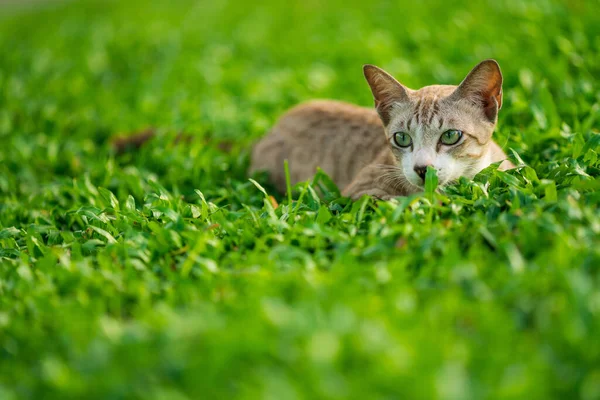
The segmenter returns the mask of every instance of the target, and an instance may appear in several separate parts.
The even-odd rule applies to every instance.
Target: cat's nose
[[[428,165],[420,165],[414,167],[414,170],[417,174],[423,181],[424,183],[425,179]]]

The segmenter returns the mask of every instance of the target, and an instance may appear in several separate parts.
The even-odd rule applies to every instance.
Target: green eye
[[[446,145],[453,145],[457,143],[462,137],[462,131],[458,130],[449,130],[445,132],[441,135],[440,142]]]
[[[396,132],[393,137],[394,141],[397,146],[405,148],[410,146],[412,143],[412,138],[407,133],[401,132]]]

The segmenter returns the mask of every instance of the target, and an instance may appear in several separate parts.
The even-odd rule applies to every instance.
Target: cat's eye
[[[397,132],[395,133],[394,134],[393,139],[396,145],[400,147],[404,148],[408,147],[412,145],[412,138],[407,133],[401,132]]]
[[[462,137],[462,131],[458,130],[451,129],[444,132],[440,138],[441,143],[445,144],[446,145],[453,145],[457,143]]]

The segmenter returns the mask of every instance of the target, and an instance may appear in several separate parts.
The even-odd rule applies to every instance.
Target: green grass
[[[0,380],[0,399],[40,398],[181,399],[205,398],[328,399],[501,399],[600,399],[600,85],[600,4],[596,1],[538,1],[494,0],[471,2],[436,0],[408,5],[354,1],[166,2],[86,2],[29,9],[23,5],[0,9]],[[379,64],[411,88],[434,83],[457,84],[479,60],[496,57],[505,75],[504,102],[495,139],[526,165],[512,172],[489,170],[438,193],[432,178],[426,194],[384,202],[347,200],[321,175],[310,185],[300,184],[291,199],[274,194],[263,175],[250,182],[246,173],[251,146],[287,107],[311,98],[334,98],[371,106],[370,92],[360,72],[363,63]],[[111,136],[155,125],[161,134],[141,150],[117,156],[110,148]],[[190,144],[176,145],[173,140],[181,130],[196,137]],[[231,152],[219,150],[219,141],[233,141]]]

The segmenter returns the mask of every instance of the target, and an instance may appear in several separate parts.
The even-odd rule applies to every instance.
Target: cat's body
[[[382,151],[389,151],[382,124],[375,110],[346,103],[326,100],[316,100],[296,106],[284,114],[266,137],[254,147],[251,170],[268,170],[273,183],[279,191],[285,191],[286,184],[283,166],[284,160],[288,159],[292,183],[308,180],[315,174],[317,167],[323,169],[334,181],[342,189],[348,186],[365,166],[372,164]]]
[[[312,178],[318,166],[325,171],[343,191],[344,195],[357,199],[365,194],[385,199],[418,192],[423,189],[426,168],[429,164],[436,169],[442,186],[462,176],[471,177],[491,163],[505,160],[507,156],[491,138],[495,126],[497,113],[501,105],[501,74],[494,60],[481,62],[458,87],[443,85],[428,86],[416,91],[404,87],[383,71],[374,66],[365,66],[365,75],[375,98],[376,110],[334,101],[313,101],[293,108],[281,117],[270,133],[254,146],[250,171],[266,170],[277,189],[284,193],[286,185],[283,164],[288,159],[292,184]],[[500,166],[504,170],[512,165],[507,160]]]

